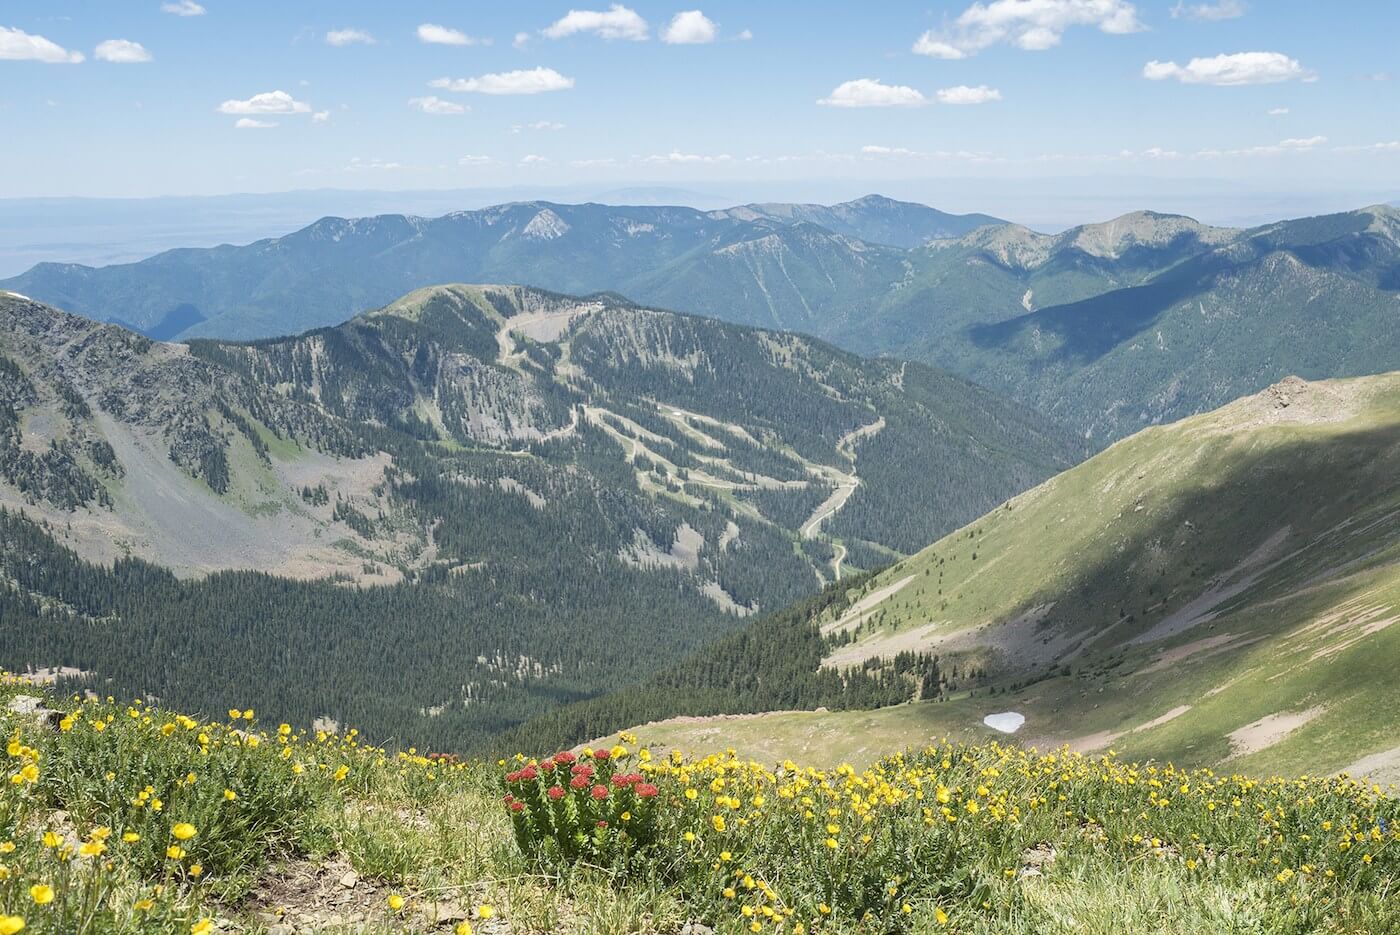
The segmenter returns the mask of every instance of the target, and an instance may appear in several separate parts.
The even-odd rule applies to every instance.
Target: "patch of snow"
[[[987,726],[1004,734],[1013,734],[1021,728],[1025,722],[1025,716],[1017,712],[1004,712],[985,716],[982,722]]]

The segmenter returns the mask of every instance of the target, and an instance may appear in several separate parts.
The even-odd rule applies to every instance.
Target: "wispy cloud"
[[[1282,116],[1290,114],[1290,109],[1286,107],[1275,107],[1277,108],[1272,108],[1267,111],[1267,115],[1272,116]]]
[[[608,40],[620,39],[638,41],[646,40],[649,36],[649,27],[645,20],[633,10],[619,4],[614,4],[606,11],[571,10],[564,16],[544,29],[541,33],[547,38],[558,39],[581,33],[591,33]]]
[[[1282,140],[1277,143],[1225,150],[1213,149],[1200,150],[1194,155],[1204,158],[1251,156],[1270,156],[1313,151],[1327,142],[1327,136],[1318,135],[1304,138],[1290,138]]]
[[[471,46],[485,44],[484,40],[473,37],[459,30],[438,24],[425,23],[418,26],[416,32],[418,38],[422,43],[455,46]]]
[[[235,122],[234,127],[237,129],[270,129],[279,125],[275,122],[268,122],[252,118],[244,117]]]
[[[652,155],[645,157],[642,161],[649,164],[709,164],[728,163],[733,161],[733,157],[728,154],[707,155],[688,153],[673,150],[666,154]]]
[[[539,67],[534,69],[485,74],[480,76],[467,79],[436,79],[430,82],[430,87],[461,93],[471,92],[492,95],[527,95],[571,89],[575,84],[574,79],[565,76],[550,68]]]
[[[1184,66],[1172,61],[1151,61],[1143,68],[1143,76],[1150,80],[1165,80],[1172,79],[1188,84],[1204,84],[1222,86],[1234,86],[1275,83],[1293,80],[1315,80],[1315,76],[1296,60],[1279,52],[1244,52],[1203,58],[1193,58]]]
[[[410,108],[423,113],[437,116],[460,115],[466,112],[468,108],[463,105],[434,96],[414,97],[407,102]]]
[[[912,50],[917,54],[946,59],[963,59],[995,45],[1006,43],[1025,50],[1044,50],[1058,45],[1067,30],[1076,26],[1093,27],[1110,34],[1125,34],[1144,30],[1133,4],[1124,0],[993,0],[989,3],[975,2],[943,29],[926,31],[915,43]]]
[[[374,44],[376,41],[373,35],[366,31],[353,28],[328,31],[325,35],[325,42],[333,46],[340,47],[355,44]]]
[[[175,0],[175,2],[162,3],[161,10],[167,13],[183,17],[204,16],[206,12],[204,7],[193,0]]]
[[[524,124],[516,124],[511,126],[510,132],[518,134],[524,130],[555,131],[564,130],[565,124],[559,122],[547,121],[542,120]]]
[[[1185,18],[1207,21],[1217,21],[1242,17],[1247,12],[1247,4],[1242,0],[1218,0],[1214,2],[1187,4],[1183,0],[1179,0],[1171,10],[1172,19]]]
[[[17,28],[0,27],[0,60],[23,61],[35,61],[48,64],[75,64],[83,62],[85,57],[82,53],[65,49],[45,37],[27,33]]]
[[[98,44],[93,55],[98,60],[111,63],[124,64],[144,63],[152,61],[152,56],[140,43],[124,39],[108,39]]]
[[[900,85],[887,85],[876,79],[862,78],[845,82],[837,86],[828,96],[817,101],[821,105],[846,108],[881,107],[900,107],[919,106],[927,101],[922,93],[911,87]]]

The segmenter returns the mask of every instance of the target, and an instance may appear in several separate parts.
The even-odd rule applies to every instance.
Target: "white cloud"
[[[517,32],[513,38],[512,46],[517,49],[524,49],[528,43],[531,37],[529,33],[525,32]]]
[[[845,82],[838,86],[826,97],[816,102],[822,105],[847,108],[866,107],[917,106],[926,102],[921,92],[911,87],[899,85],[887,85],[875,79],[862,78]]]
[[[544,156],[535,154],[526,154],[520,161],[522,165],[533,165],[544,164],[550,162],[549,158]]]
[[[524,130],[558,131],[566,128],[563,123],[542,120],[533,122],[526,124],[514,124],[510,129],[510,133],[519,133]]]
[[[460,115],[466,112],[467,108],[463,105],[434,96],[415,97],[408,101],[408,107],[426,114],[441,116],[450,115]]]
[[[345,171],[353,172],[371,170],[399,170],[408,168],[401,163],[392,161],[386,161],[376,158],[365,160],[357,156],[352,158],[345,168]]]
[[[1251,156],[1272,156],[1290,153],[1300,153],[1312,151],[1327,142],[1327,137],[1319,135],[1305,138],[1289,138],[1273,144],[1227,150],[1212,149],[1199,151],[1196,156],[1206,158]]]
[[[67,50],[43,36],[28,34],[17,28],[0,27],[0,60],[36,61],[48,64],[76,64],[84,61],[84,55],[79,52]]]
[[[333,46],[341,47],[353,44],[374,44],[376,41],[372,34],[362,30],[351,28],[328,31],[325,36],[325,42]]]
[[[205,8],[193,0],[175,0],[175,2],[167,2],[162,4],[161,11],[183,17],[201,16],[206,14]]]
[[[456,46],[470,46],[483,44],[483,41],[458,30],[438,24],[425,23],[418,26],[416,31],[418,39],[423,43]]]
[[[983,85],[975,87],[959,86],[936,90],[936,98],[940,103],[952,105],[962,105],[981,104],[989,102],[1002,100],[1002,96],[999,90]]]
[[[570,10],[566,15],[543,30],[542,34],[548,38],[557,39],[580,33],[593,33],[604,39],[621,39],[639,41],[648,39],[648,26],[645,20],[634,11],[620,4],[614,4],[606,11]]]
[[[963,150],[954,151],[940,150],[928,152],[914,150],[904,147],[893,147],[882,145],[865,145],[860,149],[861,154],[868,157],[895,159],[944,160],[960,160],[978,163],[1001,162],[1006,160],[991,153]],[[826,154],[817,154],[822,158],[833,158]]]
[[[93,55],[98,60],[121,64],[144,63],[152,60],[151,54],[139,43],[123,39],[108,39],[98,44]]]
[[[1144,28],[1132,3],[1127,0],[993,0],[989,3],[975,2],[965,10],[945,29],[927,31],[914,43],[913,50],[917,54],[946,59],[961,59],[997,44],[1008,43],[1025,50],[1043,50],[1058,45],[1065,31],[1076,26],[1095,27],[1108,34],[1125,34],[1139,31]]]
[[[677,13],[663,33],[662,41],[669,44],[702,44],[715,42],[718,31],[717,25],[700,10],[691,10]]]
[[[740,41],[749,41],[753,39],[753,32],[749,29],[745,28],[739,32],[735,38]]]
[[[278,126],[276,122],[268,122],[252,118],[245,117],[238,120],[234,125],[236,129],[266,129]]]
[[[1355,145],[1334,147],[1333,151],[1339,153],[1355,153],[1372,152],[1376,153],[1387,152],[1400,152],[1400,140],[1382,142],[1366,145]]]
[[[246,100],[226,100],[217,108],[221,113],[235,115],[260,114],[298,114],[311,112],[310,106],[306,103],[294,100],[292,96],[281,90],[257,94]]]
[[[499,73],[491,73],[468,79],[436,79],[428,83],[430,87],[457,92],[472,92],[493,95],[522,95],[564,90],[574,87],[574,79],[565,76],[550,68],[537,67],[529,70],[517,70]]]
[[[487,165],[495,162],[494,158],[484,155],[467,154],[459,158],[458,163],[461,166],[466,166]]]
[[[326,110],[313,113],[311,119],[313,123],[325,123],[329,121],[330,115],[330,111]]]
[[[727,163],[733,161],[733,157],[728,154],[706,155],[685,153],[674,151],[663,155],[652,155],[645,158],[643,162],[654,164],[708,164]]]
[[[1143,76],[1150,80],[1174,79],[1187,84],[1205,84],[1221,86],[1235,86],[1274,83],[1292,80],[1313,80],[1313,75],[1296,60],[1278,52],[1243,52],[1232,54],[1223,54],[1207,58],[1193,58],[1184,67],[1173,61],[1151,61],[1143,68]]]
[[[1198,20],[1215,21],[1237,18],[1243,16],[1247,9],[1247,4],[1242,0],[1217,0],[1217,2],[1199,3],[1188,6],[1183,0],[1179,0],[1170,12],[1173,19],[1184,17]]]
[[[1267,115],[1272,116],[1282,116],[1290,114],[1290,109],[1286,107],[1276,107],[1267,111]]]
[[[614,158],[610,157],[599,158],[581,159],[571,161],[569,165],[573,167],[586,168],[593,168],[618,165],[618,161]]]

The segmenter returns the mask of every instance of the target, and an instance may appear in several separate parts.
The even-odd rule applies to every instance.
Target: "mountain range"
[[[635,679],[737,625],[744,616],[778,609],[849,571],[888,563],[1078,459],[1083,445],[1023,408],[923,365],[860,358],[811,339],[646,308],[608,294],[579,298],[516,286],[452,286],[424,288],[340,325],[285,338],[169,344],[10,295],[0,295],[0,502],[7,510],[0,551],[5,661],[14,668],[70,668],[84,687],[161,695],[197,707],[233,692],[309,720],[320,717],[457,745],[476,741],[553,705]]]
[[[952,216],[924,207],[872,196],[836,206],[766,204],[705,212],[684,208],[519,203],[428,219],[391,215],[354,220],[327,218],[293,234],[240,247],[169,251],[138,263],[98,268],[44,263],[0,287],[163,339],[206,336],[249,339],[335,324],[425,283],[463,280],[520,282],[573,293],[615,291],[637,301],[740,323],[805,332],[865,355],[887,355],[934,364],[1052,416],[1100,446],[1147,426],[1202,412],[1293,374],[1312,379],[1387,370],[1400,354],[1400,212],[1385,206],[1240,230],[1210,227],[1180,216],[1143,212],[1049,236],[981,215]]]

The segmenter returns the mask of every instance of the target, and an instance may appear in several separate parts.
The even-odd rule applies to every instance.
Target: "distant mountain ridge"
[[[837,297],[820,298],[812,290],[771,298],[764,279],[819,280],[854,296],[869,291],[869,280],[896,275],[900,249],[1000,222],[985,215],[951,215],[920,205],[871,196],[835,206],[784,204],[748,205],[714,212],[689,208],[521,202],[430,218],[390,215],[351,219],[327,217],[289,235],[242,246],[170,250],[138,263],[99,268],[46,262],[0,286],[100,320],[116,320],[167,338],[210,336],[233,338],[264,337],[331,325],[427,283],[449,281],[511,281],[577,294],[611,290],[654,304],[701,312],[688,298],[713,287],[697,280],[696,268],[746,269],[747,291],[724,298],[740,304],[726,319],[778,327],[815,323],[814,316],[835,314]],[[770,271],[772,263],[793,263],[792,271]]]
[[[140,263],[98,269],[48,264],[0,285],[81,313],[121,320],[162,338],[269,336],[332,324],[430,282],[462,280],[521,282],[576,294],[611,290],[645,303],[735,322],[813,334],[860,353],[918,360],[963,376],[1052,416],[1099,446],[1142,428],[1204,411],[1294,373],[1310,379],[1373,373],[1400,367],[1400,241],[1397,209],[1382,206],[1243,229],[1210,227],[1187,217],[1144,211],[1050,235],[976,215],[952,216],[924,207],[872,196],[835,206],[757,204],[722,210],[519,203],[428,219],[392,215],[352,220],[328,218],[285,237],[241,247],[170,251]]]

